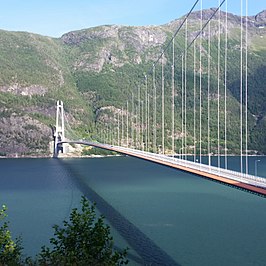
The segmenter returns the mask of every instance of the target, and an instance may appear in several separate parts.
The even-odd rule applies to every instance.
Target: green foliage
[[[112,236],[110,234],[110,227],[106,225],[103,216],[97,217],[95,210],[96,204],[90,204],[88,200],[83,196],[81,200],[81,210],[74,208],[70,215],[69,221],[63,221],[63,227],[56,225],[54,227],[54,237],[50,239],[50,241],[52,248],[50,248],[43,246],[39,255],[34,259],[29,257],[24,260],[23,261],[21,252],[22,248],[20,239],[13,240],[8,226],[8,222],[3,221],[6,217],[7,208],[4,204],[3,207],[0,211],[0,222],[2,222],[0,229],[0,266],[11,265],[17,266],[22,265],[77,265],[110,266],[127,264],[128,260],[126,259],[127,249],[120,251],[115,250]]]
[[[256,125],[253,130],[254,131],[251,137],[252,148],[260,152],[258,153],[260,154],[266,154],[266,145],[265,141],[266,123],[266,117],[262,118],[259,118]],[[264,133],[261,133],[262,132]]]
[[[125,259],[126,253],[126,249],[122,252],[114,251],[113,246],[113,239],[110,235],[110,227],[104,223],[104,216],[96,217],[95,208],[95,204],[91,205],[85,197],[82,197],[81,203],[82,207],[80,213],[77,209],[73,209],[70,215],[70,221],[63,221],[63,228],[59,227],[58,225],[54,226],[54,238],[49,239],[53,247],[52,249],[46,247],[42,247],[42,251],[39,256],[38,263],[41,265],[99,265],[118,265],[127,264],[127,260]]]
[[[103,107],[113,106],[117,109],[125,108],[128,100],[130,119],[138,112],[138,87],[141,86],[140,100],[144,102],[144,74],[147,74],[147,85],[150,103],[150,125],[157,124],[157,143],[161,142],[161,121],[162,106],[160,102],[162,81],[161,76],[161,60],[155,66],[155,85],[157,89],[157,121],[153,121],[153,77],[151,67],[171,37],[175,26],[171,24],[158,27],[158,36],[154,27],[154,34],[155,38],[164,33],[167,41],[163,44],[149,42],[144,44],[141,40],[152,29],[142,29],[140,34],[135,28],[129,27],[102,26],[66,34],[60,39],[55,39],[34,34],[26,33],[0,31],[0,37],[2,41],[0,45],[1,56],[0,61],[0,88],[14,86],[22,87],[36,85],[46,89],[45,95],[35,95],[29,96],[0,92],[0,102],[3,109],[0,113],[0,118],[7,118],[14,112],[23,115],[28,115],[47,125],[54,124],[54,106],[57,99],[62,100],[72,128],[78,136],[88,139],[101,141],[96,133],[106,128],[106,123],[112,128],[116,128],[116,109],[105,119],[100,117],[98,111]],[[218,84],[217,75],[220,71],[220,121],[224,120],[224,91],[225,37],[223,30],[218,46],[218,36],[214,32],[218,26],[218,21],[214,19],[212,25],[210,56],[207,55],[208,47],[208,34],[203,36],[201,48],[199,42],[195,41],[196,55],[196,122],[197,142],[199,138],[199,121],[200,106],[199,99],[200,67],[202,71],[201,80],[202,89],[202,139],[207,138],[207,77],[208,59],[210,57],[210,88],[211,138],[215,139],[218,130],[217,107],[217,90]],[[249,28],[248,73],[249,149],[257,149],[261,152],[265,152],[266,141],[263,129],[257,122],[256,118],[262,119],[266,114],[265,100],[266,54],[265,43],[260,36],[264,36],[264,31],[259,31],[255,26]],[[227,90],[228,134],[229,153],[239,149],[240,60],[240,24],[229,16],[230,26],[228,34],[227,83]],[[176,135],[181,135],[182,117],[181,111],[182,101],[181,91],[182,69],[181,55],[185,48],[185,32],[183,28],[175,39],[175,119]],[[171,117],[172,51],[172,44],[164,53],[165,117],[166,146],[170,149],[171,125],[172,121]],[[187,130],[187,137],[191,140],[189,145],[193,145],[193,127],[194,53],[193,44],[187,52],[186,84]],[[189,19],[189,41],[199,29],[198,20]],[[220,54],[220,63],[219,72],[217,66],[218,54]],[[222,122],[220,126],[221,136],[225,129]],[[200,48],[203,52],[201,56],[201,68],[199,64]],[[213,153],[218,148],[213,140]],[[137,128],[137,122],[134,122],[133,131]],[[258,140],[262,141],[262,145],[258,145]],[[131,143],[134,138],[129,136]]]
[[[21,265],[21,253],[22,247],[21,249],[20,239],[17,239],[13,240],[8,226],[8,222],[4,221],[2,221],[6,218],[7,214],[6,213],[7,209],[5,205],[4,204],[2,208],[0,211],[0,223],[3,223],[2,224],[0,228],[0,265]]]

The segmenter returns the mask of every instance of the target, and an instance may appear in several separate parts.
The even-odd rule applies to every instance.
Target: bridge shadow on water
[[[128,253],[128,259],[136,263],[144,265],[167,265],[176,266],[180,265],[173,259],[163,250],[154,243],[151,239],[138,229],[138,228],[122,215],[105,200],[95,191],[90,187],[86,183],[81,175],[70,166],[70,165],[59,159],[57,160],[63,164],[73,178],[81,192],[91,201],[97,203],[97,208],[106,218],[109,222],[120,234],[129,244],[137,253],[141,257],[139,258],[132,254]]]

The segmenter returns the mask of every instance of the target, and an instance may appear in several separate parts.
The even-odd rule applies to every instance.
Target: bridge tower
[[[56,114],[56,126],[54,132],[54,157],[57,157],[60,152],[63,153],[65,152],[65,148],[63,143],[60,143],[65,140],[65,136],[64,117],[64,113],[63,102],[61,101],[57,101]]]

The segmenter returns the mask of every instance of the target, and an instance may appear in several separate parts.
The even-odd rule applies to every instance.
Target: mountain
[[[122,108],[126,109],[126,101],[135,95],[134,103],[137,107],[138,86],[142,87],[141,99],[143,99],[144,73],[148,75],[148,91],[152,94],[152,77],[149,71],[163,49],[167,44],[184,18],[181,18],[164,25],[158,26],[133,27],[112,25],[101,26],[67,33],[58,39],[25,32],[14,32],[0,30],[0,156],[10,156],[49,155],[49,143],[52,139],[52,128],[55,122],[55,103],[59,99],[64,102],[67,120],[71,127],[70,132],[79,138],[90,138],[99,140],[107,122],[114,128],[118,111]],[[266,88],[266,10],[254,16],[248,18],[248,92],[249,150],[266,154]],[[228,152],[237,153],[239,149],[239,104],[241,100],[239,92],[240,82],[239,78],[240,68],[240,17],[232,14],[228,14],[228,69],[227,82],[228,138]],[[213,154],[217,152],[217,98],[218,24],[218,15],[215,16],[211,24],[210,34],[205,28],[201,44],[196,42],[197,59],[199,60],[199,49],[202,49],[202,138],[206,144],[207,134],[207,64],[208,58],[207,47],[209,33],[211,37],[211,71],[210,84],[211,100],[210,104],[211,120],[211,142]],[[180,58],[180,54],[185,48],[185,33],[181,30],[175,39],[176,68],[175,73],[176,94],[175,98],[176,126],[176,147],[180,148],[182,131],[180,107],[182,103],[180,81],[182,77]],[[171,66],[172,49],[170,45],[164,56],[165,80],[165,117],[166,146],[170,149],[171,137]],[[193,44],[187,54],[187,95],[193,96],[194,67],[193,62]],[[187,97],[187,144],[193,147],[193,103]],[[188,44],[198,34],[199,26],[200,12],[193,12],[188,21]],[[224,135],[224,104],[223,67],[221,67],[220,124],[221,135]],[[223,65],[225,50],[225,13],[221,12],[221,25],[220,60]],[[157,119],[157,142],[161,142],[160,112],[161,104],[158,100]],[[197,60],[196,67],[197,94],[199,87],[200,68]],[[215,9],[203,10],[203,19],[206,21]],[[156,77],[160,77],[161,65],[156,64]],[[197,121],[199,116],[199,93],[197,95]],[[160,78],[156,84],[158,97],[160,92]],[[197,139],[199,139],[199,122],[196,123]],[[225,142],[221,139],[221,151]],[[134,130],[138,127],[134,121]],[[129,113],[132,108],[129,102]],[[205,151],[207,145],[202,144]]]

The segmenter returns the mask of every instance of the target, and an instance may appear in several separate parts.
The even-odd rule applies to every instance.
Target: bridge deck
[[[167,156],[165,155],[152,153],[123,147],[84,141],[66,141],[63,143],[72,143],[86,145],[100,148],[139,158],[150,161],[173,168],[192,173],[207,178],[230,185],[259,194],[266,197],[266,178],[256,177],[252,175],[242,174],[238,172],[207,165],[197,163],[189,161]]]

